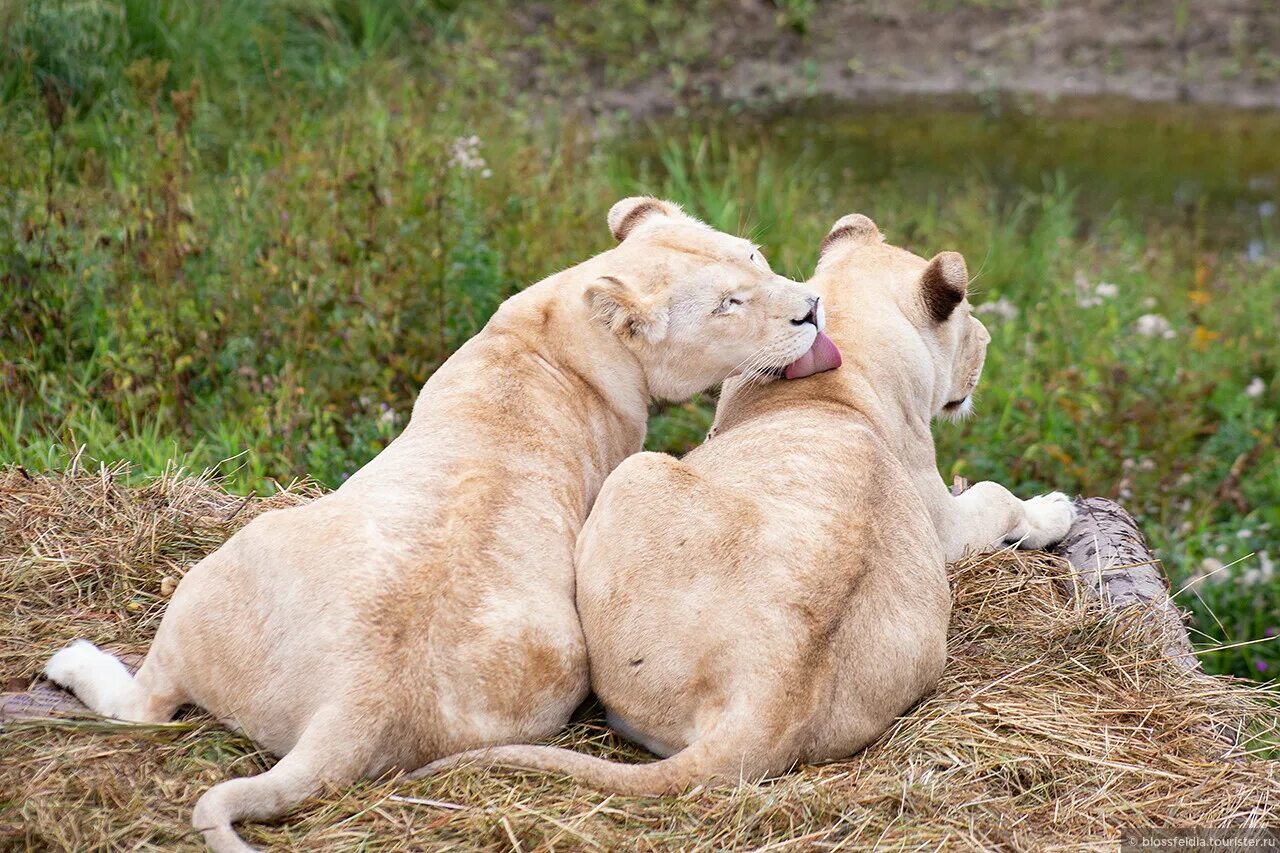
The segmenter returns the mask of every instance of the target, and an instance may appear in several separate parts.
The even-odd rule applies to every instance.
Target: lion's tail
[[[227,780],[215,785],[197,800],[191,822],[214,853],[248,853],[255,849],[243,841],[233,828],[232,823],[272,819],[289,812],[324,786],[348,784],[367,772],[377,738],[369,738],[365,720],[353,719],[347,706],[336,701],[319,709],[307,724],[293,748],[268,770],[258,775]]]
[[[533,745],[507,745],[470,750],[435,761],[409,774],[410,779],[432,776],[449,769],[473,762],[483,766],[502,766],[564,774],[587,786],[619,794],[635,796],[663,796],[677,793],[698,783],[715,779],[761,778],[766,770],[757,767],[751,750],[746,749],[741,734],[750,730],[730,715],[726,715],[702,736],[682,750],[665,759],[645,764],[628,764],[595,757],[563,748]]]

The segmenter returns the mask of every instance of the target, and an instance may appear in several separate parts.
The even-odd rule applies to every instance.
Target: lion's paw
[[[1020,548],[1035,550],[1042,549],[1061,541],[1066,535],[1075,519],[1075,503],[1066,495],[1060,492],[1053,492],[1023,501],[1029,531],[1020,543]]]

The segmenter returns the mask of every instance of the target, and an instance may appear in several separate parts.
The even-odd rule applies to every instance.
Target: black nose
[[[794,325],[799,326],[807,323],[811,323],[817,326],[817,316],[820,297],[813,297],[808,300],[809,311],[803,318],[798,320],[794,319],[790,322]]]

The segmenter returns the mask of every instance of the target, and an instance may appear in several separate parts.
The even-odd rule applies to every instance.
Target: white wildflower
[[[1118,286],[1108,282],[1091,283],[1086,275],[1081,271],[1076,271],[1074,278],[1074,283],[1076,290],[1076,303],[1079,308],[1091,308],[1102,304],[1105,299],[1113,298],[1118,295]]]
[[[1251,538],[1253,534],[1252,530],[1245,528],[1241,528],[1237,533],[1238,538],[1242,539],[1246,539]]]
[[[1210,557],[1203,560],[1200,566],[1200,570],[1196,576],[1196,580],[1207,580],[1211,583],[1219,583],[1226,579],[1230,573],[1230,569],[1225,567],[1221,560]]]
[[[1172,338],[1175,334],[1169,321],[1163,316],[1156,314],[1145,314],[1138,318],[1133,325],[1133,330],[1136,334],[1146,337],[1153,337]]]
[[[1144,457],[1138,465],[1139,470],[1148,471],[1152,471],[1156,469],[1156,463],[1151,457]]]
[[[1255,567],[1249,569],[1243,573],[1240,580],[1241,584],[1246,587],[1257,586],[1263,579],[1262,573],[1260,569]]]
[[[1019,308],[1008,299],[1002,298],[995,301],[984,303],[975,309],[975,313],[986,315],[990,314],[1003,321],[1015,320],[1019,314]]]
[[[1262,396],[1266,389],[1266,385],[1260,376],[1256,376],[1251,379],[1244,392],[1247,397],[1254,398]]]
[[[1148,296],[1142,300],[1142,306],[1145,308],[1150,309],[1155,307],[1158,301],[1153,297]]]
[[[450,164],[459,168],[464,171],[487,170],[484,158],[479,155],[480,140],[478,136],[473,135],[469,137],[459,137],[454,140],[452,146]]]

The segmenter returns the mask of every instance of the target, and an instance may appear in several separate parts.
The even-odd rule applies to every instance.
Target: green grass
[[[1072,179],[999,184],[977,170],[912,183],[902,171],[847,177],[821,157],[808,157],[749,122],[588,125],[570,118],[558,102],[528,95],[512,47],[534,53],[571,93],[631,82],[678,62],[699,63],[704,18],[682,25],[678,3],[619,2],[603,17],[594,3],[568,4],[526,36],[504,9],[420,0],[246,3],[47,1],[6,6],[0,86],[0,195],[0,460],[37,469],[59,468],[68,453],[132,461],[138,474],[158,473],[173,458],[192,469],[219,468],[243,492],[306,476],[336,486],[399,431],[422,382],[512,292],[610,245],[603,214],[619,195],[642,191],[673,197],[717,226],[754,235],[779,270],[803,279],[830,222],[853,209],[873,216],[891,240],[926,254],[958,248],[975,271],[975,303],[999,303],[1005,314],[983,314],[994,335],[975,420],[936,428],[943,475],[998,479],[1026,495],[1052,488],[1118,497],[1137,514],[1180,587],[1209,560],[1244,561],[1180,594],[1209,644],[1259,639],[1279,626],[1280,581],[1253,552],[1280,559],[1280,464],[1275,319],[1280,313],[1279,239],[1266,220],[1254,236],[1265,262],[1205,238],[1204,210],[1170,218],[1080,200]],[[710,421],[709,403],[656,408],[648,446],[679,453],[697,444]],[[1276,645],[1263,643],[1205,655],[1210,669],[1257,677],[1280,666]],[[1131,330],[1146,313],[1167,319],[1173,337],[1141,336]],[[1264,391],[1245,394],[1255,376]]]

